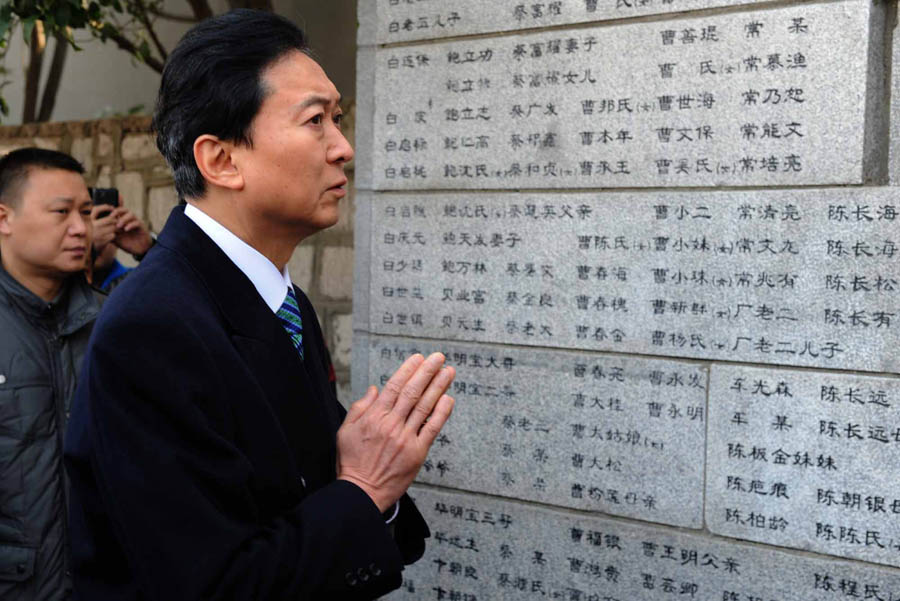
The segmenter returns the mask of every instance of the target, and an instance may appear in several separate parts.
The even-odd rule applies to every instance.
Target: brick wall
[[[0,127],[0,155],[24,146],[35,146],[59,150],[70,154],[84,164],[87,185],[101,187],[118,187],[123,197],[125,205],[148,224],[151,230],[157,232],[162,228],[169,213],[178,202],[171,173],[156,148],[149,117],[132,117],[123,119],[35,124]],[[345,403],[350,401],[350,367],[353,260],[354,170],[352,162],[346,169],[350,180],[348,197],[342,203],[340,221],[332,228],[308,239],[298,246],[290,262],[290,271],[294,282],[308,294],[316,308],[337,371],[339,399]],[[353,141],[354,108],[350,102],[346,110],[345,131],[349,139]],[[135,263],[127,253],[120,253],[120,261],[129,266]]]

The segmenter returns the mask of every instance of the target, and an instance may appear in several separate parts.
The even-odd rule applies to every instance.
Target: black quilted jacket
[[[70,584],[67,572],[66,515],[66,492],[62,456],[62,440],[69,403],[75,388],[75,380],[91,330],[99,310],[99,299],[81,276],[73,277],[57,299],[47,303],[23,287],[0,267],[0,598],[4,601],[54,601],[68,598]]]

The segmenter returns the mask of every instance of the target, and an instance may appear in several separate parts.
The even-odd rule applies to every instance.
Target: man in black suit
[[[339,92],[308,53],[303,33],[281,17],[254,11],[236,11],[201,23],[188,33],[173,52],[164,71],[154,121],[160,149],[174,172],[178,193],[188,204],[175,209],[154,247],[136,271],[113,293],[96,325],[73,408],[65,449],[72,488],[70,519],[75,597],[84,600],[175,600],[372,599],[400,586],[402,566],[421,557],[428,528],[405,492],[452,409],[453,399],[445,394],[455,374],[439,354],[407,359],[380,393],[374,387],[345,414],[329,388],[326,353],[315,313],[304,293],[292,286],[285,265],[300,240],[338,221],[338,202],[345,194],[343,168],[354,153],[340,131]]]

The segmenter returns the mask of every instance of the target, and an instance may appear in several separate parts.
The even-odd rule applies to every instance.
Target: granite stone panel
[[[360,23],[359,44],[373,43],[373,38],[379,44],[526,29],[591,22],[750,4],[763,4],[774,0],[547,0],[541,2],[516,0],[452,0],[440,2],[433,0],[376,0],[359,3],[366,6],[363,13],[368,19]]]
[[[711,531],[728,536],[886,564],[900,567],[900,482],[896,476],[900,460],[900,380],[816,371],[796,371],[713,365],[710,378],[709,426],[706,521]]]
[[[366,331],[370,330],[370,299],[371,277],[371,259],[370,255],[371,243],[372,209],[374,204],[375,194],[371,192],[359,190],[357,198],[354,222],[354,266],[352,295],[353,303],[353,329]]]
[[[372,205],[370,331],[383,334],[712,359],[897,373],[900,368],[897,304],[900,289],[896,192],[888,187],[753,191],[556,193],[377,194]]]
[[[350,371],[351,381],[351,391],[354,399],[360,399],[364,396],[367,389],[373,382],[369,382],[369,343],[371,336],[367,332],[354,330],[352,336],[351,361]]]
[[[880,47],[883,36],[883,11],[868,0],[849,0],[664,20],[374,49],[374,135],[359,137],[361,156],[372,155],[371,165],[359,164],[360,186],[383,190],[745,186],[853,184],[870,180],[881,164],[874,144],[866,144],[866,132],[877,134],[866,120],[882,123]],[[360,64],[368,64],[370,55],[361,53]],[[360,121],[367,119],[361,102]]]
[[[355,165],[353,183],[357,190],[371,190],[373,186],[372,176],[374,171],[373,160],[371,149],[375,147],[374,129],[375,107],[377,101],[375,97],[375,75],[376,53],[373,47],[360,47],[357,52],[356,68],[357,72],[357,93],[354,129],[354,143],[357,150],[354,160]]]
[[[373,336],[369,343],[370,382],[382,387],[404,359],[415,353],[443,352],[458,374],[450,392],[457,402],[453,415],[433,448],[418,478],[422,482],[693,528],[701,528],[707,370],[702,366],[663,360],[649,360],[590,353],[526,350],[490,345],[466,345]]]
[[[900,600],[900,573],[896,570],[877,568],[840,560],[828,560],[680,532],[674,529],[639,525],[476,496],[416,486],[410,491],[432,530],[424,558],[404,571],[402,588],[386,598],[392,601],[412,600],[508,601],[528,599],[552,599],[570,601],[666,601],[674,599],[705,601],[814,601],[864,599],[888,601]]]

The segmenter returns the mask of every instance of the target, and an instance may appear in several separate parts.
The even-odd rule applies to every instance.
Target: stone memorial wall
[[[759,601],[847,599],[900,600],[900,260],[897,184],[899,113],[891,98],[900,88],[892,69],[897,3],[874,0],[747,2],[740,0],[563,0],[552,2],[449,0],[362,0],[359,18],[353,385],[357,398],[370,382],[381,386],[404,358],[440,350],[458,373],[452,392],[458,405],[412,490],[433,531],[425,558],[405,572],[403,588],[390,599],[618,601],[680,599]]]

